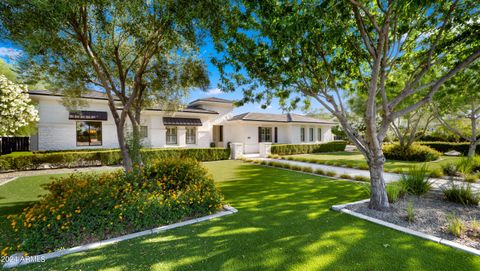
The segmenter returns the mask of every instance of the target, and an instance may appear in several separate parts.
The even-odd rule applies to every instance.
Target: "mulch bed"
[[[389,212],[376,211],[368,208],[368,203],[357,204],[348,206],[347,209],[372,217],[398,225],[414,230],[459,243],[473,248],[480,249],[480,233],[474,234],[471,228],[471,224],[474,219],[480,223],[480,206],[464,206],[460,204],[449,202],[443,199],[443,194],[436,192],[431,192],[422,197],[412,196],[408,196],[391,205]],[[454,214],[465,222],[467,229],[465,236],[459,238],[448,232],[447,224],[448,225],[447,219],[450,214]],[[413,202],[415,219],[413,222],[407,221],[407,203]]]

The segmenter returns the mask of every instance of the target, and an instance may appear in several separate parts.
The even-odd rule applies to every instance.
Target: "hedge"
[[[15,170],[28,170],[45,168],[47,166],[50,168],[66,168],[90,166],[99,166],[120,165],[122,161],[119,150],[112,150],[92,151],[76,151],[68,152],[64,151],[58,152],[34,153],[30,155],[26,155],[17,157],[0,157],[0,171]],[[212,161],[229,159],[230,155],[230,149],[220,148],[187,148],[183,149],[175,148],[169,148],[165,149],[143,149],[141,152],[145,160],[161,159],[166,158],[192,158],[201,161]]]
[[[456,142],[418,142],[419,144],[427,146],[436,150],[442,153],[443,153],[454,150],[459,152],[463,154],[463,155],[467,155],[470,143],[466,142],[454,143]],[[477,145],[476,152],[478,154],[480,154],[480,149]]]
[[[410,161],[425,162],[437,160],[441,155],[441,153],[425,145],[413,144],[407,149],[402,148],[399,144],[383,144],[383,151],[385,158],[391,160]]]
[[[3,248],[2,257],[22,250],[30,254],[44,253],[121,235],[153,228],[163,225],[213,213],[221,208],[222,196],[216,187],[212,176],[198,161],[189,158],[181,159],[170,158],[154,161],[142,168],[136,168],[131,172],[117,171],[99,174],[90,174],[80,173],[58,178],[53,182],[42,186],[49,192],[36,203],[26,208],[21,213],[8,216],[10,228],[6,229],[0,244]]]
[[[284,155],[301,154],[312,153],[329,152],[344,151],[347,143],[346,141],[335,141],[331,142],[318,144],[284,144],[272,145],[271,150],[272,154]]]

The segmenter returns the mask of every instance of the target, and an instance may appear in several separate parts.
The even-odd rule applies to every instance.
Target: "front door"
[[[214,125],[213,128],[213,142],[214,142],[216,147],[225,147],[224,145],[223,138],[224,136],[223,125]]]

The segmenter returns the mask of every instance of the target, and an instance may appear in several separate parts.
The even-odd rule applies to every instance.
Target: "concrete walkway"
[[[20,177],[33,176],[53,174],[59,174],[70,173],[81,172],[102,171],[106,171],[110,170],[121,169],[121,166],[102,166],[98,167],[94,167],[72,168],[46,169],[39,170],[21,171],[10,172],[4,173],[0,173],[0,186],[16,178]]]
[[[340,167],[324,165],[312,163],[295,161],[289,160],[266,158],[256,158],[262,160],[274,162],[286,163],[292,165],[304,167],[310,167],[315,170],[320,169],[324,171],[333,171],[338,175],[347,174],[351,176],[359,176],[370,177],[370,174],[368,170],[355,169],[349,168]],[[438,178],[431,178],[432,183],[434,188],[442,189],[448,186],[451,181],[449,180]],[[387,183],[394,182],[400,180],[402,174],[390,173],[384,172],[384,178]],[[471,186],[474,191],[480,192],[480,183],[472,183]],[[457,185],[462,185],[467,183],[460,181],[453,181]]]

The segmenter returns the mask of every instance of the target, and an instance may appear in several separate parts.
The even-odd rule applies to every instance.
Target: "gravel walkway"
[[[15,178],[19,177],[32,176],[55,174],[72,173],[77,172],[100,171],[105,171],[118,169],[123,168],[120,166],[103,166],[99,167],[94,167],[72,168],[50,169],[37,170],[25,171],[20,171],[4,173],[0,173],[0,186],[10,181]]]
[[[298,166],[305,167],[310,167],[315,170],[320,169],[326,171],[333,171],[339,175],[343,174],[347,174],[351,176],[359,176],[370,177],[370,174],[368,170],[364,170],[348,168],[332,166],[318,164],[305,162],[300,162],[296,161],[279,159],[265,158],[257,158],[262,160],[276,162],[285,163]],[[441,189],[447,186],[452,181],[448,180],[439,178],[431,178],[432,183],[434,188]],[[385,180],[388,183],[397,181],[401,179],[401,174],[391,173],[384,172],[384,176]],[[473,191],[480,192],[480,183],[472,183],[471,186]],[[453,181],[457,185],[465,184],[465,182],[459,181]]]

